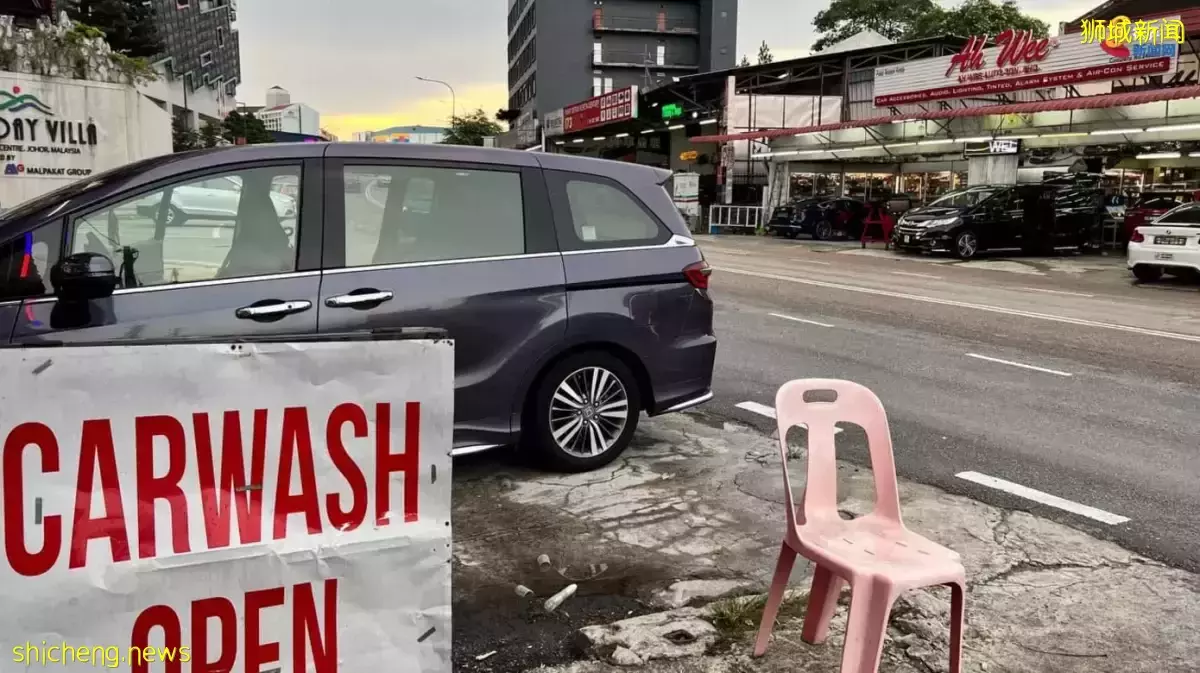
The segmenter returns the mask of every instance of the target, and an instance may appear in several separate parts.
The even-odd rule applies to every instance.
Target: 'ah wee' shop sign
[[[450,450],[453,409],[453,352],[450,343],[427,341],[353,341],[232,346],[196,344],[0,350],[0,370],[6,383],[0,395],[0,532],[5,550],[0,579],[6,609],[0,612],[0,671],[9,671],[13,648],[34,645],[191,648],[187,671],[450,671]],[[178,662],[143,665],[127,661],[121,669],[184,671]]]
[[[972,37],[959,54],[879,67],[875,70],[874,103],[877,108],[965,98],[987,98],[1009,93],[1168,73],[1175,70],[1179,46],[1175,44],[1156,45],[1154,50],[1114,50],[1101,43],[1082,43],[1074,36],[1059,38],[1036,38],[1029,31],[1008,29],[993,38],[997,46],[985,48],[987,37]]]

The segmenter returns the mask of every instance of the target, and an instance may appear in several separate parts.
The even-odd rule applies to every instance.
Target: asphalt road
[[[777,386],[793,378],[824,377],[854,380],[874,389],[888,409],[899,475],[1004,507],[1029,510],[1116,541],[1142,554],[1195,571],[1200,563],[1200,433],[1196,422],[1200,407],[1200,285],[1177,282],[1154,286],[1133,285],[1119,258],[1090,256],[1025,259],[992,259],[966,263],[805,242],[743,237],[700,238],[702,249],[715,270],[712,280],[719,340],[714,399],[707,411],[771,432],[775,423],[753,404],[772,406]],[[1050,506],[957,476],[970,471],[1071,501]],[[851,429],[839,435],[839,456],[861,464],[869,463],[862,434]]]

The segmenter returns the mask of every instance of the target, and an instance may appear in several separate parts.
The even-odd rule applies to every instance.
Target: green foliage
[[[257,144],[270,143],[274,141],[272,137],[261,120],[249,113],[233,111],[225,119],[223,123],[223,138],[233,144],[238,144],[238,138],[244,139],[245,144]]]
[[[748,67],[752,65],[748,57],[749,56],[744,55],[739,63],[739,67]]]
[[[994,35],[1007,28],[1032,29],[1038,37],[1048,35],[1048,27],[1046,23],[1021,13],[1014,0],[964,0],[959,6],[944,10],[935,0],[832,0],[828,9],[818,12],[813,23],[820,36],[812,47],[814,51],[820,51],[863,30],[871,30],[890,40],[905,40],[944,35]]]
[[[518,109],[499,109],[495,116],[497,121],[503,122],[511,126],[521,115],[521,111]]]
[[[194,131],[185,127],[181,119],[175,118],[172,122],[172,130],[173,152],[182,152],[197,149],[199,146],[199,135]]]
[[[482,146],[484,137],[496,136],[503,132],[503,127],[491,119],[481,108],[462,116],[454,116],[450,128],[442,144]]]
[[[65,0],[62,6],[69,18],[101,32],[113,50],[131,58],[151,58],[161,53],[163,48],[154,20],[153,9],[150,3],[143,0]]]
[[[761,44],[758,53],[758,59],[757,63],[758,65],[773,63],[774,58],[768,45],[764,40]]]
[[[1045,37],[1050,33],[1048,24],[1035,18],[1022,14],[1013,0],[1005,0],[999,3],[988,0],[965,0],[962,4],[950,10],[938,9],[923,15],[916,20],[905,35],[906,40],[950,34],[966,37],[977,35],[993,36],[1008,28],[1032,30],[1037,37]]]
[[[205,148],[213,148],[218,146],[222,142],[223,124],[209,120],[204,123],[200,130],[198,137],[198,146]]]

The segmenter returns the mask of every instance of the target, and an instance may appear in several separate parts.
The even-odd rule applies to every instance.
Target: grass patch
[[[763,594],[726,599],[710,605],[711,623],[727,638],[735,638],[757,630],[767,601],[767,596]],[[776,623],[793,619],[803,618],[807,605],[808,596],[806,592],[787,591],[785,595],[776,619]]]

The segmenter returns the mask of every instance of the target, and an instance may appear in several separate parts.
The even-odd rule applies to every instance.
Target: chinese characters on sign
[[[578,132],[606,124],[638,118],[638,87],[633,86],[590,99],[563,109],[563,127],[565,133]]]
[[[1098,44],[1110,55],[1120,58],[1149,58],[1174,56],[1178,45],[1185,42],[1184,23],[1178,18],[1168,18],[1131,21],[1127,16],[1119,16],[1110,20],[1098,19],[1084,19],[1081,23],[1081,43],[1086,44]]]

